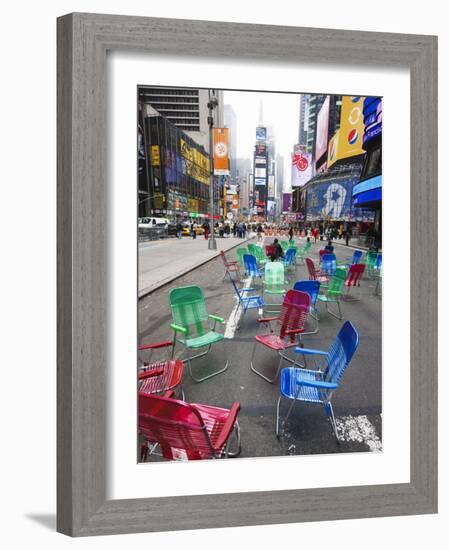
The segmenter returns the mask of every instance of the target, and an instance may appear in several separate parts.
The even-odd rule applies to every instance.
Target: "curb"
[[[214,255],[194,265],[180,271],[176,273],[176,275],[171,276],[152,287],[148,287],[144,289],[138,293],[138,300],[139,300],[149,295],[155,291],[190,272],[202,266],[218,257],[220,255],[220,251],[217,251]],[[224,251],[227,252],[253,239],[245,239]]]

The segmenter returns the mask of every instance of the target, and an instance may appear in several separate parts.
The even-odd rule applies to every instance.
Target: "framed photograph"
[[[58,19],[58,531],[73,536],[222,527],[428,513],[437,511],[437,38],[427,36],[72,13]]]

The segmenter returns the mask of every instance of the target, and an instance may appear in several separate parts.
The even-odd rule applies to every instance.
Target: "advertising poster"
[[[282,211],[284,212],[288,212],[291,210],[291,206],[292,194],[290,193],[283,193],[282,206]]]
[[[256,140],[259,141],[265,141],[266,139],[267,131],[265,127],[257,127],[256,130]]]
[[[274,175],[270,175],[269,177],[268,175],[268,196],[270,197],[274,197],[275,193],[275,179]]]
[[[321,158],[323,154],[327,152],[328,144],[329,118],[330,100],[329,96],[327,96],[317,116],[317,130],[315,150],[315,158],[317,161]]]
[[[313,170],[312,155],[309,153],[301,152],[297,152],[292,154],[292,172],[291,183],[292,187],[300,187],[306,184],[313,176]]]
[[[255,177],[255,185],[258,186],[265,186],[266,182],[266,180],[265,178],[261,178]]]
[[[214,128],[213,135],[213,142],[214,146],[213,153],[214,171],[214,175],[229,175],[229,163],[228,132],[228,128]]]

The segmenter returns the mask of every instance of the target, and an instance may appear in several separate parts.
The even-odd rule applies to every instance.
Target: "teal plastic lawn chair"
[[[247,250],[248,248],[248,254],[252,255],[256,257],[256,245],[253,243],[248,243]]]
[[[284,253],[285,255],[285,253],[289,247],[288,241],[283,240],[279,242],[281,243],[280,244]]]
[[[237,254],[237,258],[240,266],[243,267],[244,267],[244,261],[243,256],[246,254],[248,254],[248,250],[244,247],[239,247],[236,252]]]
[[[201,382],[217,375],[228,369],[228,360],[223,368],[201,378],[196,378],[192,372],[192,361],[197,358],[207,355],[210,350],[212,345],[220,342],[224,342],[224,335],[216,331],[216,323],[225,324],[224,318],[216,315],[208,314],[203,293],[200,287],[196,286],[177,287],[169,292],[169,302],[171,309],[173,323],[170,325],[174,332],[172,355],[174,355],[176,342],[182,344],[185,348],[187,355],[185,359],[188,363],[190,375],[195,382]],[[189,350],[199,350],[206,347],[207,350],[195,355],[190,356]]]
[[[308,252],[312,246],[313,245],[309,242],[307,243],[306,243],[304,247],[299,249],[296,256],[300,260],[304,263],[305,257],[306,257]]]
[[[345,282],[347,277],[348,271],[346,268],[341,267],[337,267],[334,274],[331,278],[324,294],[319,294],[317,298],[319,302],[324,302],[326,306],[326,312],[340,320],[343,320],[340,304],[345,286]],[[338,315],[329,308],[330,304],[336,304],[338,311]]]
[[[279,296],[283,299],[288,290],[288,282],[285,278],[285,269],[282,262],[268,262],[265,266],[263,285],[263,296],[266,294],[274,297]],[[278,310],[270,310],[266,309],[267,312],[273,312]],[[281,303],[277,304],[272,304],[281,307]]]
[[[365,276],[368,278],[372,278],[375,272],[376,265],[378,254],[377,252],[373,251],[367,251],[365,257]]]

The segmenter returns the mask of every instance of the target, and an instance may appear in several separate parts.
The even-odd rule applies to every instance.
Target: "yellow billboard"
[[[203,183],[208,185],[210,181],[209,166],[209,159],[202,153],[194,147],[191,146],[181,138],[180,143],[181,154],[184,159],[184,173],[194,178]]]
[[[342,100],[340,122],[340,128],[329,142],[328,149],[328,167],[338,160],[363,154],[362,142],[364,129],[363,112],[363,104],[365,97],[359,96],[343,96]]]

